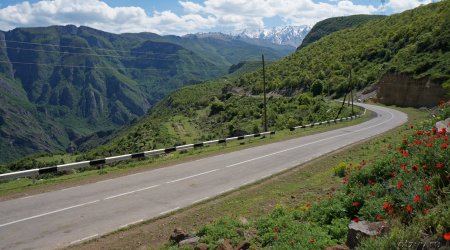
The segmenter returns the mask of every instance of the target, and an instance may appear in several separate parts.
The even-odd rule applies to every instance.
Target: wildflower
[[[422,199],[418,196],[417,196],[412,199],[416,202],[418,202]]]
[[[385,209],[385,210],[391,206],[391,204],[387,202],[384,202],[383,209]]]
[[[440,169],[444,168],[443,167],[443,164],[437,164],[437,168]]]
[[[413,207],[412,207],[408,205],[408,206],[405,207],[406,210],[410,212],[413,211]]]
[[[450,232],[447,232],[447,233],[443,235],[443,237],[446,241],[450,241]]]
[[[403,185],[404,187],[404,183],[400,181],[397,183],[397,189],[400,189]]]
[[[353,206],[357,207],[358,205],[359,207],[359,202],[358,201],[354,201],[353,204]]]
[[[443,143],[441,146],[442,149],[447,149],[449,144],[450,143]]]
[[[409,142],[405,139],[403,139],[402,142],[403,143],[405,144]]]
[[[423,131],[419,131],[421,130],[417,131],[416,135],[419,135],[417,136],[422,135],[423,135]]]
[[[356,223],[358,223],[360,221],[359,218],[357,218],[357,217],[352,220]]]
[[[434,128],[433,126],[432,131],[434,134],[437,132],[437,128],[435,127]]]
[[[418,166],[413,165],[412,168],[414,171],[418,171],[419,167],[418,169]]]
[[[427,187],[426,185],[424,189],[426,190],[424,191],[430,191],[431,189],[431,187],[427,185]]]
[[[314,239],[310,239],[309,241],[310,243],[314,243],[316,241]]]
[[[448,136],[446,136],[442,139],[445,141],[448,141]]]
[[[382,219],[383,221],[383,217],[380,215],[378,215],[377,218],[377,220],[381,221]]]
[[[290,244],[293,245],[295,244],[295,241],[294,240],[290,240]]]
[[[390,172],[390,176],[394,177],[395,176],[395,172]]]
[[[406,167],[406,164],[402,164],[401,167],[404,171]]]
[[[375,194],[375,192],[374,191],[370,191],[369,195],[370,194],[372,196],[376,195]]]
[[[428,143],[427,142],[426,147],[432,147],[432,143],[430,143],[432,142]]]
[[[420,145],[422,144],[422,141],[418,140],[417,141],[416,139],[415,144]]]
[[[426,214],[430,211],[427,209],[426,209],[422,210],[423,215],[424,214]]]
[[[273,232],[277,233],[275,232],[278,232],[278,230],[279,229],[275,228],[274,227]]]
[[[389,211],[388,209],[388,214],[390,214],[394,213],[395,210],[394,209],[390,209]]]

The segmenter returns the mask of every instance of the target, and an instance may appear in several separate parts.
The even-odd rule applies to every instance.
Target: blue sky
[[[115,33],[132,32],[152,32],[160,34],[181,34],[212,31],[229,32],[237,32],[244,29],[254,30],[276,26],[295,25],[311,25],[328,17],[358,14],[393,14],[425,4],[432,2],[432,0],[384,0],[385,4],[381,6],[381,0],[30,0],[26,1],[14,0],[0,0],[0,30],[9,30],[19,27],[28,27],[71,24],[88,26]]]

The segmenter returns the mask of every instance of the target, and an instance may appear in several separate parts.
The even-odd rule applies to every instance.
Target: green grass
[[[34,180],[27,178],[0,183],[0,197],[4,196],[30,192],[36,192],[40,190],[44,190],[61,185],[76,185],[79,183],[83,183],[100,179],[108,178],[108,176],[118,176],[137,171],[144,171],[193,160],[213,155],[231,152],[247,148],[289,139],[327,131],[364,122],[370,119],[373,114],[369,111],[365,116],[359,119],[333,124],[304,129],[300,129],[293,132],[286,130],[279,131],[275,134],[267,137],[247,139],[244,141],[236,141],[230,142],[225,145],[214,145],[184,152],[177,152],[164,156],[145,159],[144,160],[123,162],[111,166],[107,166],[100,170],[96,169],[85,170],[81,172],[75,171],[71,174],[54,177],[49,176],[38,180]],[[73,156],[65,155],[63,159],[69,162],[73,161]],[[56,156],[49,156],[44,160],[52,160],[61,159]]]

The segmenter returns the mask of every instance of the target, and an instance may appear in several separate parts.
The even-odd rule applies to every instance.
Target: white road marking
[[[223,191],[222,191],[218,194],[223,194],[231,191],[235,189],[234,188],[230,188],[228,189],[227,189]]]
[[[98,234],[93,235],[89,236],[88,236],[79,240],[73,241],[68,244],[72,245],[75,244],[80,243],[89,239],[94,238],[98,236]]]
[[[140,220],[135,221],[124,225],[119,227],[120,229],[125,228],[131,225],[137,224],[144,221],[142,220],[144,219],[140,219]]]
[[[180,207],[176,207],[176,208],[171,209],[160,213],[160,215],[162,215],[170,213],[179,209],[180,209]]]
[[[204,198],[194,201],[193,204],[198,203],[199,203],[208,199],[210,198],[208,197],[204,197]]]
[[[89,202],[88,202],[72,206],[60,209],[45,213],[29,217],[21,219],[3,224],[0,225],[0,228],[3,227],[21,222],[37,218],[52,214],[53,214],[71,209],[84,206],[95,203],[100,201],[101,200],[97,200]]]
[[[110,196],[106,198],[103,199],[106,200],[107,200],[123,196],[131,194],[142,191],[146,190],[160,186],[161,185],[154,185],[152,186],[143,188],[127,192],[116,195]]]
[[[220,170],[218,169],[215,169],[208,171],[193,175],[186,177],[171,181],[165,183],[168,184],[169,184],[177,182],[188,179],[199,176],[214,172]]]

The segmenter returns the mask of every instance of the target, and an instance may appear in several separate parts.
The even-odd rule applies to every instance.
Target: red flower
[[[377,218],[377,220],[381,221],[382,219],[383,221],[383,217],[380,215],[378,215]]]
[[[432,128],[433,133],[436,133],[437,132],[437,128],[435,127]]]
[[[390,214],[394,213],[395,210],[394,209],[390,209],[389,211],[388,209],[388,214]]]
[[[426,214],[430,211],[427,209],[426,209],[422,210],[423,215],[424,214]]]
[[[414,210],[413,209],[412,207],[408,205],[408,206],[405,207],[406,210],[410,212]]]
[[[278,239],[278,235],[274,235],[273,238],[274,239]]]
[[[376,184],[376,182],[369,179],[368,182],[368,183],[372,185]]]
[[[443,168],[443,164],[437,164],[437,168],[439,169]]]
[[[448,141],[448,136],[446,136],[442,139],[445,141]]]
[[[423,131],[417,131],[416,135],[423,135]]]
[[[357,217],[352,220],[356,223],[358,223],[360,221],[359,218],[357,218]]]
[[[370,191],[369,195],[370,194],[372,196],[376,195],[375,194],[375,192],[374,191]]]
[[[431,189],[431,187],[429,186],[425,186],[425,191],[430,191]]]
[[[443,237],[446,241],[450,241],[450,232],[447,232],[447,233],[443,235]]]
[[[390,176],[394,177],[395,176],[395,172],[390,172]]]
[[[426,147],[432,147],[432,143],[428,143],[427,142]]]
[[[414,166],[416,165],[412,166],[412,168],[414,171],[418,171],[419,167],[418,169],[418,166]]]
[[[442,149],[447,149],[449,144],[450,143],[443,143],[441,146]]]
[[[384,202],[383,209],[385,209],[385,210],[391,206],[391,204],[387,202]]]
[[[310,239],[309,241],[310,243],[314,243],[316,241],[314,239]]]
[[[402,142],[403,143],[405,144],[409,142],[405,139],[403,139]]]
[[[290,244],[293,245],[295,244],[295,241],[294,240],[290,240]]]
[[[416,202],[418,202],[422,199],[418,196],[417,196],[412,199]]]
[[[359,202],[358,201],[354,201],[353,204],[353,206],[357,207],[358,205],[359,207]]]
[[[418,140],[417,141],[416,139],[415,144],[420,145],[422,144],[422,141]]]
[[[402,164],[401,167],[404,171],[406,167],[406,164]]]
[[[397,183],[397,189],[400,189],[403,185],[404,187],[404,183],[400,181]]]
[[[278,230],[279,229],[275,228],[274,227],[273,232],[277,233],[275,232],[278,232]]]

